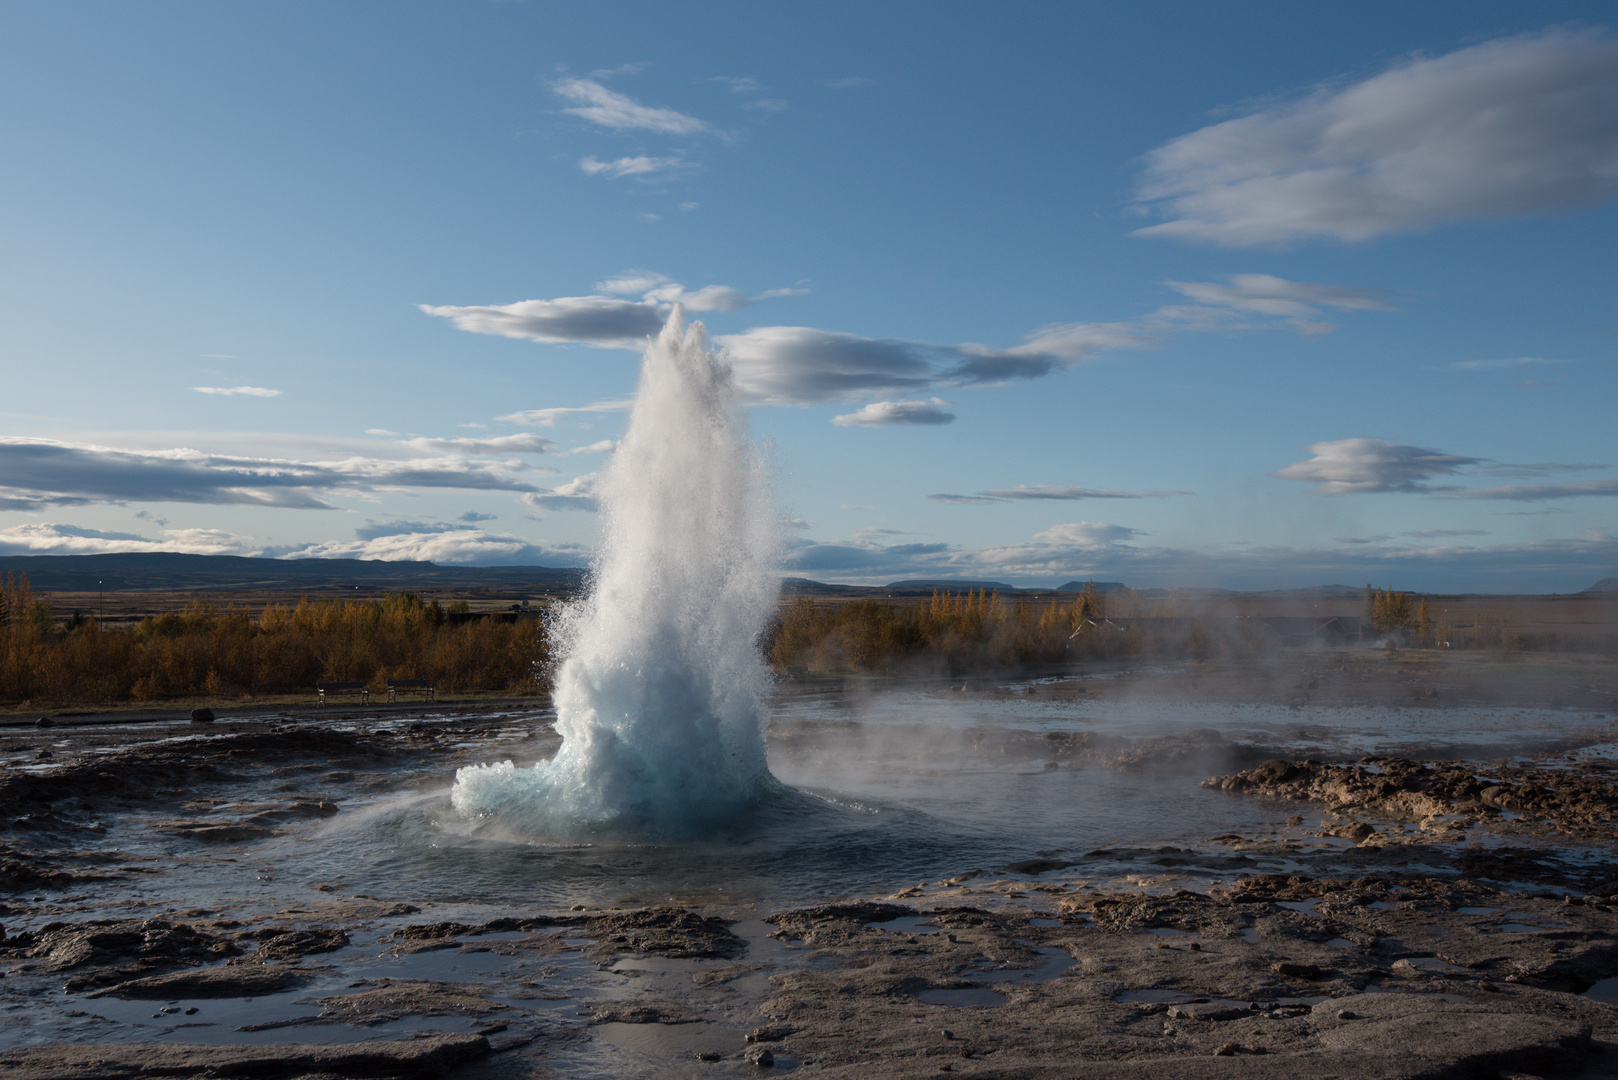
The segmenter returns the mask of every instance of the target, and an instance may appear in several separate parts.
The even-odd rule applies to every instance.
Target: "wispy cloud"
[[[571,455],[610,453],[616,449],[617,444],[615,440],[607,439],[586,445],[572,448],[567,452]]]
[[[647,337],[657,334],[674,304],[682,304],[689,312],[734,311],[768,299],[802,295],[808,290],[797,288],[772,289],[753,298],[730,286],[712,285],[692,289],[652,271],[632,270],[597,284],[598,295],[529,300],[503,305],[417,305],[425,314],[448,319],[460,330],[551,343],[574,343],[613,348],[644,348]],[[624,298],[639,293],[639,301]]]
[[[529,492],[542,490],[524,477],[540,470],[517,461],[492,461],[455,457],[412,458],[397,460],[357,457],[325,461],[301,461],[208,454],[188,449],[137,451],[56,441],[0,437],[0,509],[37,510],[41,507],[132,502],[174,502],[318,509],[332,508],[326,498],[337,492],[372,492],[384,489],[435,488]]]
[[[575,77],[561,80],[552,85],[553,92],[573,104],[562,110],[612,130],[643,130],[670,135],[694,135],[711,131],[710,124],[671,109],[644,106],[626,95],[611,90],[595,80]]]
[[[503,423],[536,424],[547,427],[553,427],[557,421],[572,416],[610,413],[626,411],[634,404],[630,399],[599,402],[579,407],[560,407],[521,411],[495,418]]]
[[[1607,497],[1618,496],[1618,480],[1593,480],[1546,484],[1523,484],[1471,489],[1449,493],[1448,497],[1464,499],[1501,500],[1527,502],[1589,497]]]
[[[199,387],[190,388],[196,392],[210,395],[225,396],[246,396],[266,398],[281,397],[282,391],[276,389],[248,386],[228,387]]]
[[[1286,466],[1270,474],[1278,478],[1316,484],[1315,492],[1325,494],[1359,494],[1385,492],[1428,492],[1446,489],[1427,483],[1435,477],[1453,475],[1465,467],[1482,463],[1484,459],[1446,454],[1436,450],[1401,444],[1375,438],[1354,438],[1312,444],[1307,448],[1315,457]]]
[[[604,296],[589,296],[523,301],[510,304],[481,306],[417,305],[423,313],[449,319],[456,328],[471,332],[552,343],[577,343],[601,347],[638,348],[659,331],[666,316],[657,304]]]
[[[604,175],[614,178],[629,176],[648,176],[679,171],[690,167],[690,163],[678,157],[657,157],[639,155],[604,161],[592,156],[581,158],[579,168],[589,176]]]
[[[763,88],[756,79],[749,77],[714,76],[709,78],[708,82],[719,84],[734,93],[745,94],[760,92]]]
[[[875,338],[805,326],[762,326],[713,338],[726,350],[741,394],[754,402],[778,404],[849,402],[884,394],[916,394],[931,390],[1040,378],[1090,360],[1102,351],[1152,349],[1172,334],[1231,329],[1233,316],[1262,327],[1264,319],[1281,319],[1309,334],[1334,328],[1312,319],[1322,306],[1342,310],[1392,310],[1392,304],[1378,290],[1290,281],[1268,275],[1236,275],[1224,283],[1170,283],[1200,303],[1162,307],[1134,321],[1049,323],[1029,333],[1021,343],[1001,348],[972,342],[946,344],[895,338]],[[693,290],[654,271],[629,270],[596,284],[596,295],[487,306],[419,306],[424,313],[450,319],[460,330],[555,343],[573,342],[603,347],[641,348],[676,302],[692,312],[735,311],[771,299],[804,295],[802,284],[750,296],[730,286],[712,285]],[[843,423],[852,425],[885,415],[880,410]]]
[[[1142,208],[1170,219],[1137,233],[1236,246],[1276,245],[1319,237],[1353,242],[1391,233],[1418,231],[1449,222],[1572,210],[1618,196],[1618,42],[1605,32],[1557,30],[1492,41],[1437,57],[1414,57],[1360,83],[1319,88],[1301,99],[1262,108],[1174,139],[1149,153],[1139,197]]]
[[[925,401],[905,400],[872,402],[855,412],[832,417],[831,423],[841,426],[855,426],[878,427],[898,425],[941,425],[951,423],[958,417],[948,410],[949,402],[936,397]]]
[[[846,76],[835,78],[829,78],[821,80],[821,85],[829,89],[854,89],[874,85],[874,80],[860,76]]]
[[[165,530],[157,540],[135,534],[110,532],[57,523],[29,523],[0,530],[0,555],[62,555],[172,552],[213,555],[224,554],[246,555],[259,553],[259,548],[248,538],[220,530],[200,529]]]
[[[1297,282],[1265,274],[1240,274],[1229,277],[1226,283],[1169,281],[1165,283],[1198,303],[1218,308],[1282,319],[1305,335],[1319,335],[1337,329],[1337,325],[1320,321],[1320,309],[1388,311],[1397,310],[1382,290]],[[1162,309],[1160,317],[1172,313],[1176,309]]]
[[[431,438],[423,437],[410,439],[404,444],[416,449],[437,453],[453,454],[474,456],[492,454],[548,454],[556,452],[558,448],[555,442],[532,433],[520,433],[511,435],[479,439],[467,438]]]
[[[1097,489],[1068,485],[1019,485],[1008,488],[986,490],[971,495],[935,494],[927,496],[931,500],[952,504],[970,504],[1033,500],[1072,501],[1103,499],[1157,499],[1196,495],[1193,491],[1175,490],[1161,490],[1125,491],[1106,489]]]
[[[1404,533],[1405,536],[1424,539],[1487,535],[1486,531],[1478,529],[1424,529]]]
[[[1567,360],[1535,357],[1518,357],[1497,359],[1479,359],[1455,362],[1444,366],[1448,370],[1468,372],[1503,370],[1517,370],[1548,366],[1557,366],[1572,362]]]
[[[473,530],[454,529],[445,531],[401,532],[348,541],[332,541],[308,545],[278,552],[279,557],[289,559],[319,558],[330,559],[336,558],[390,561],[422,561],[442,564],[579,566],[586,562],[589,552],[575,545],[541,546],[517,536]]]

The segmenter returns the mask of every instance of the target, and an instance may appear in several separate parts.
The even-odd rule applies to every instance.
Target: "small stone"
[[[1200,952],[1202,948],[1201,944],[1197,942],[1193,942],[1188,945],[1189,950],[1195,952]]]
[[[721,1054],[714,1051],[708,1050],[706,1051],[700,1051],[695,1053],[696,1060],[707,1062],[715,1062],[721,1060]]]
[[[1284,977],[1317,980],[1322,977],[1322,971],[1318,965],[1287,962],[1278,962],[1271,965],[1271,969],[1274,973]]]
[[[947,1040],[952,1040],[956,1037],[951,1029],[943,1029],[941,1033],[943,1038]]]
[[[42,716],[37,719],[34,726],[41,728],[49,728],[55,726],[55,721],[51,718],[47,716]]]
[[[1303,817],[1300,815],[1292,815],[1286,819],[1285,825],[1295,827],[1303,825]]]
[[[1239,1052],[1241,1048],[1240,1044],[1233,1042],[1228,1042],[1220,1045],[1214,1052],[1214,1056],[1233,1056]]]
[[[576,904],[571,907],[571,911],[581,911],[586,910],[586,905],[582,904]]]
[[[215,719],[215,715],[211,709],[206,707],[201,707],[190,711],[190,718],[192,722],[203,723],[212,723]]]
[[[1494,983],[1487,981],[1483,981],[1478,984],[1480,990],[1491,993],[1498,992],[1498,988]]]
[[[185,1015],[193,1015],[197,1014],[199,1010],[198,1007],[192,1006],[194,1007],[187,1007],[184,1011]]]
[[[768,1047],[751,1047],[745,1054],[745,1060],[759,1068],[772,1068],[775,1062],[773,1053]]]
[[[1337,1012],[1337,1019],[1345,1021],[1359,1019],[1358,1014],[1350,1010],[1344,1009]]]

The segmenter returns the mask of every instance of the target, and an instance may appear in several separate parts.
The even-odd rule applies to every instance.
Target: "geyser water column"
[[[524,769],[507,762],[460,769],[451,795],[461,815],[525,837],[563,839],[616,835],[628,839],[676,839],[698,835],[731,820],[778,786],[766,767],[762,697],[769,679],[757,641],[779,598],[778,529],[762,465],[737,405],[729,365],[707,347],[701,322],[686,329],[678,306],[646,351],[626,433],[603,471],[598,488],[602,536],[588,597],[565,610],[557,628],[561,661],[554,692],[561,746],[554,758]]]

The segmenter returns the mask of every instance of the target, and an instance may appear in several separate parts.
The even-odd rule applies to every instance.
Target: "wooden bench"
[[[317,682],[318,704],[322,706],[326,704],[327,694],[356,693],[361,695],[363,700],[368,704],[369,700],[369,691],[366,683],[359,681],[346,681],[342,682]]]
[[[397,692],[416,692],[423,693],[429,701],[435,701],[435,689],[428,680],[388,679],[386,683],[389,702],[394,702]]]

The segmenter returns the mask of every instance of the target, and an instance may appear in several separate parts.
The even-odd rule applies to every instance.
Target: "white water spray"
[[[564,839],[606,834],[635,838],[675,838],[697,834],[730,820],[778,786],[766,767],[762,697],[769,679],[757,642],[777,603],[779,538],[761,463],[736,404],[729,367],[721,355],[707,350],[702,323],[685,330],[677,307],[657,339],[647,347],[626,434],[603,472],[599,492],[604,537],[588,598],[569,608],[558,629],[562,656],[554,693],[562,746],[553,758],[524,769],[507,762],[460,769],[452,793],[453,806],[465,817],[489,820],[517,834]]]

